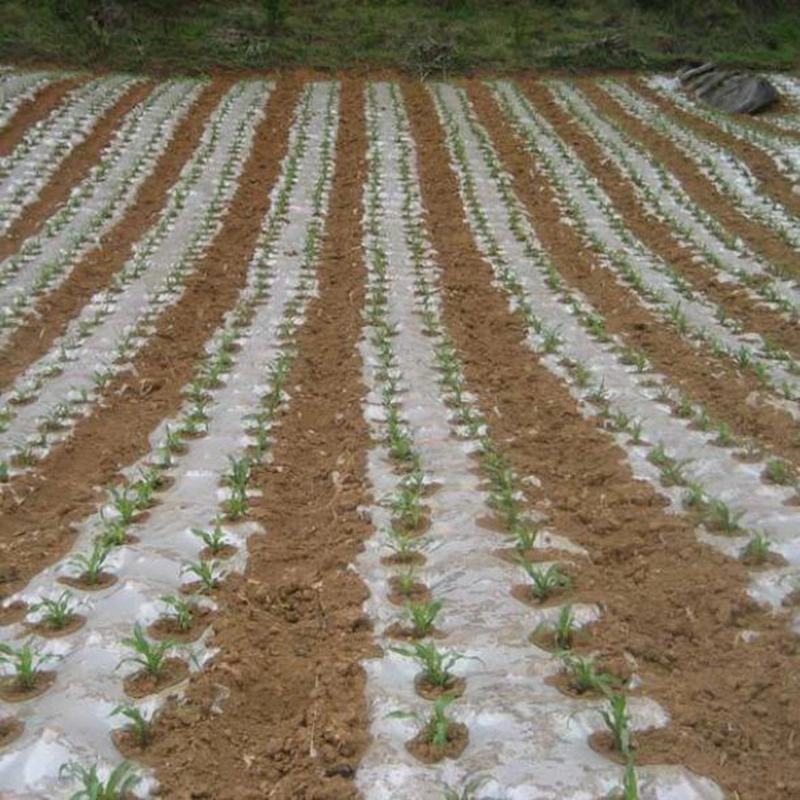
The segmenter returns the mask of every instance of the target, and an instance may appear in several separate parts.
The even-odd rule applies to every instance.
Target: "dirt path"
[[[267,102],[266,115],[256,130],[253,147],[223,225],[188,281],[181,299],[159,318],[155,333],[135,358],[131,370],[118,376],[105,387],[93,413],[78,422],[73,435],[44,458],[36,475],[23,475],[4,487],[0,517],[1,597],[20,588],[34,574],[64,554],[74,539],[69,525],[87,515],[98,501],[97,487],[108,484],[125,464],[130,464],[150,450],[149,436],[161,420],[174,414],[183,402],[182,389],[191,377],[210,335],[215,331],[243,288],[262,220],[270,205],[270,192],[280,171],[302,79],[289,78],[279,83]]]
[[[763,613],[745,597],[746,569],[697,543],[693,527],[687,518],[664,513],[662,501],[647,484],[634,480],[623,454],[610,438],[579,414],[566,389],[525,346],[522,322],[509,313],[505,298],[492,286],[492,272],[482,259],[464,221],[457,181],[449,169],[444,136],[431,100],[423,87],[413,84],[404,89],[419,155],[422,195],[430,223],[431,239],[441,264],[445,322],[466,365],[468,388],[476,393],[495,440],[502,443],[519,475],[535,475],[541,482],[541,491],[529,490],[541,509],[550,515],[553,528],[590,549],[591,562],[578,570],[576,600],[601,602],[605,613],[593,636],[592,646],[617,659],[626,651],[636,659],[647,690],[672,716],[672,724],[663,732],[641,737],[637,760],[682,763],[746,798],[787,798],[800,789],[800,770],[795,741],[800,713],[797,640],[788,635],[783,620]],[[739,637],[744,628],[760,631],[759,638],[747,645]]]
[[[609,332],[620,335],[627,345],[644,353],[657,371],[664,375],[696,403],[703,405],[712,418],[726,422],[738,435],[751,437],[800,467],[800,441],[794,420],[788,413],[762,403],[754,405],[751,399],[759,389],[755,378],[737,371],[728,357],[713,358],[706,348],[699,350],[642,305],[633,290],[617,282],[598,254],[587,246],[574,226],[565,219],[554,187],[527,152],[524,143],[506,120],[486,84],[475,81],[469,84],[469,95],[482,124],[486,127],[502,162],[511,175],[514,188],[526,208],[537,236],[565,281],[582,292],[604,318]]]
[[[344,83],[334,181],[319,268],[319,294],[311,305],[297,340],[297,356],[287,383],[292,398],[277,430],[272,465],[256,471],[252,485],[264,494],[250,514],[265,526],[266,536],[250,537],[248,567],[242,579],[230,578],[218,598],[223,608],[215,621],[214,646],[223,650],[211,666],[192,681],[186,706],[173,706],[160,718],[148,762],[154,764],[167,796],[190,797],[199,785],[207,798],[265,797],[296,800],[303,798],[346,800],[358,796],[350,780],[369,738],[369,719],[364,694],[364,673],[358,661],[374,652],[369,625],[361,614],[367,588],[348,567],[373,529],[357,512],[368,500],[365,459],[371,441],[361,410],[366,391],[357,344],[361,336],[366,274],[361,251],[361,209],[366,166],[363,84],[352,79]],[[209,711],[222,685],[229,694],[220,717]]]

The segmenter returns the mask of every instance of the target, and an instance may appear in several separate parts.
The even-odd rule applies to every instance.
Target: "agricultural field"
[[[116,797],[333,799],[791,800],[800,790],[800,78],[773,76],[783,96],[778,109],[756,118],[729,117],[692,104],[666,75],[430,80],[341,78],[288,73],[275,77],[154,79],[136,75],[6,69],[0,73],[0,793],[3,799]]]

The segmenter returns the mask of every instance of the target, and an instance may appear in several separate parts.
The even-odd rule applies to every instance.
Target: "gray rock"
[[[775,88],[768,80],[751,72],[721,67],[711,62],[697,67],[684,68],[678,75],[684,89],[696,98],[715,108],[730,113],[755,113],[763,109],[777,99],[778,94]]]

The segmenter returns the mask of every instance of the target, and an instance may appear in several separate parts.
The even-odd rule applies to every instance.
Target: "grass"
[[[250,0],[144,3],[121,0],[113,5],[94,0],[8,0],[0,6],[0,59],[58,62],[74,66],[105,66],[122,70],[161,69],[197,72],[213,68],[252,69],[298,66],[330,70],[346,67],[397,67],[414,74],[460,73],[489,68],[510,71],[534,67],[567,68],[622,68],[672,65],[695,58],[763,67],[790,67],[799,63],[800,31],[794,23],[791,0],[778,0],[768,6],[744,0],[713,0],[700,4],[685,0],[663,3],[636,0],[574,0],[568,4],[549,1],[507,0],[501,3],[455,0],[431,3],[420,0],[323,0],[288,0],[278,3]],[[590,43],[620,35],[631,47],[614,48]]]

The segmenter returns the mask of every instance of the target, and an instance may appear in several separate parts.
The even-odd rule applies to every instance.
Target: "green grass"
[[[800,63],[800,27],[794,23],[790,0],[709,0],[705,4],[682,0],[453,0],[236,0],[225,2],[178,0],[118,0],[114,4],[93,0],[8,0],[0,5],[0,57],[3,61],[40,62],[131,70],[202,72],[216,68],[255,69],[302,67],[325,70],[370,67],[396,67],[412,74],[466,73],[479,69],[510,71],[532,68],[572,69],[666,67],[691,59],[709,59],[758,67],[793,68]],[[587,43],[619,34],[630,48],[587,47]]]

